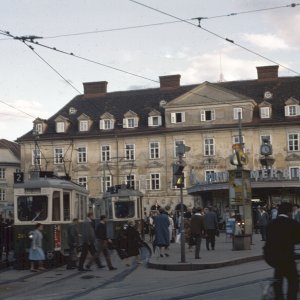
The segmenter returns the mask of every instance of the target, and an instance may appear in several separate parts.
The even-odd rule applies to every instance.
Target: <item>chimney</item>
[[[100,81],[98,82],[87,82],[83,83],[84,91],[84,97],[92,97],[105,95],[107,92],[107,86],[108,82],[106,81]]]
[[[180,79],[181,75],[177,74],[176,75],[172,75],[162,76],[159,77],[160,81],[160,88],[161,90],[170,89],[174,89],[180,87]]]
[[[271,80],[277,80],[278,78],[278,70],[279,66],[277,65],[273,65],[275,66],[268,66],[256,67],[257,69],[258,80],[262,81]]]

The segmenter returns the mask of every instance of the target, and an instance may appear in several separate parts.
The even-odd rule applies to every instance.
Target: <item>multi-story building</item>
[[[300,77],[278,77],[278,66],[257,67],[258,79],[212,83],[206,82],[196,85],[180,86],[180,75],[160,76],[160,87],[156,88],[107,93],[107,82],[96,82],[84,83],[84,94],[73,99],[47,120],[38,119],[34,120],[34,129],[18,139],[21,147],[21,157],[22,169],[28,177],[29,172],[38,166],[42,170],[53,171],[60,175],[68,174],[72,178],[89,189],[91,198],[101,199],[103,192],[110,186],[124,183],[144,192],[145,208],[150,209],[157,201],[159,205],[174,208],[180,203],[180,191],[172,184],[172,165],[178,161],[178,145],[182,143],[190,147],[190,151],[183,156],[185,178],[183,192],[183,201],[186,206],[205,205],[209,202],[221,209],[228,203],[228,181],[227,170],[235,168],[229,161],[233,152],[232,145],[243,142],[244,151],[248,157],[248,164],[244,167],[250,170],[253,178],[253,197],[267,201],[279,201],[284,200],[299,202],[298,192],[300,185],[299,177],[300,159],[299,139],[300,127]],[[272,144],[274,161],[271,167],[262,166],[260,148],[264,140]],[[239,121],[242,127],[242,135],[239,129]]]
[[[11,218],[13,210],[13,195],[14,173],[20,171],[20,148],[19,144],[4,139],[0,139],[0,215],[4,218]]]

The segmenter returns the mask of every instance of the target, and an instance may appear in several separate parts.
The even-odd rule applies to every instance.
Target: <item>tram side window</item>
[[[63,213],[64,221],[70,221],[70,193],[68,192],[64,192],[63,195]]]
[[[80,197],[80,211],[81,219],[83,219],[84,220],[87,214],[87,205],[86,196],[85,198],[82,194]]]
[[[75,198],[74,205],[74,214],[73,218],[79,218],[77,219],[81,220],[79,217],[79,196],[77,193]]]
[[[53,194],[52,211],[52,221],[60,221],[61,217],[60,216],[60,192],[58,191],[54,191]]]
[[[37,196],[20,196],[17,198],[17,202],[18,218],[20,221],[42,221],[47,219],[48,205],[48,196],[39,195]]]
[[[135,216],[135,210],[134,201],[117,201],[119,202],[115,202],[114,206],[115,210],[115,217],[118,218],[131,218]]]

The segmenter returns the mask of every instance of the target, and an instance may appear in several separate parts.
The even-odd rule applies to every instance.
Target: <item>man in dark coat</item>
[[[275,298],[276,300],[283,299],[283,292],[282,290],[283,278],[286,277],[288,282],[288,295],[287,300],[297,300],[298,280],[298,274],[295,261],[294,248],[295,244],[300,242],[300,223],[292,219],[292,204],[288,203],[283,203],[279,205],[277,219],[273,220],[267,225],[266,232],[266,242],[264,248],[264,255],[266,262],[274,268],[274,286]]]
[[[207,238],[206,236],[206,246],[207,250],[210,250],[210,244],[213,251],[215,248],[215,238],[216,232],[218,229],[218,222],[216,213],[214,212],[212,207],[210,206],[204,216],[204,221]]]
[[[78,222],[78,218],[74,218],[72,222],[68,226],[67,231],[68,245],[70,250],[69,257],[67,263],[67,269],[74,269],[76,268],[77,256],[77,248],[79,245],[79,241]]]
[[[155,235],[154,246],[158,246],[160,250],[160,257],[163,257],[163,253],[165,256],[169,256],[169,254],[164,252],[164,250],[168,248],[170,240],[169,237],[169,226],[170,224],[168,216],[163,209],[160,209],[158,215],[154,217],[155,233]]]
[[[204,218],[202,214],[202,209],[197,207],[196,212],[192,217],[191,220],[191,235],[194,240],[195,238],[195,259],[200,259],[199,252],[200,254],[201,241],[202,237],[205,233]]]

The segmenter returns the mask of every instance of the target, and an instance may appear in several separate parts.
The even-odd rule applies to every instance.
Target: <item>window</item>
[[[156,159],[160,158],[160,149],[159,145],[160,146],[159,142],[150,142],[149,145],[149,149],[150,159]]]
[[[110,175],[107,175],[103,176],[102,188],[102,192],[106,192],[108,189],[108,188],[112,186],[112,176]]]
[[[269,141],[267,142],[271,143],[271,136],[269,135],[261,135],[260,138],[260,143],[263,144],[264,142],[265,141]]]
[[[87,189],[88,189],[87,178],[87,176],[81,176],[83,177],[78,177],[78,184],[79,184],[86,188]]]
[[[102,119],[104,120],[100,120],[100,129],[106,130],[113,129],[114,122],[112,121],[114,120],[108,119]]]
[[[150,180],[149,178],[147,182],[148,184],[147,189],[150,190],[159,190],[160,188],[160,174],[156,173],[152,173],[151,175],[150,173]]]
[[[0,168],[0,179],[5,179],[5,170],[7,169],[3,168]]]
[[[290,177],[291,179],[295,179],[299,180],[299,174],[300,176],[299,167],[291,167],[289,168],[290,172]]]
[[[204,141],[204,155],[207,156],[211,156],[215,155],[215,148],[214,139],[212,138],[206,138]]]
[[[52,221],[60,221],[61,217],[60,210],[60,193],[59,191],[55,191],[53,192],[52,207]]]
[[[36,123],[35,126],[35,132],[38,134],[42,134],[43,132],[43,127],[42,123]]]
[[[162,124],[162,117],[160,116],[151,116],[149,117],[148,118],[148,126],[161,126]]]
[[[42,221],[47,219],[48,215],[48,197],[44,195],[34,195],[30,196],[18,196],[17,201],[17,216],[20,221]]]
[[[288,135],[288,151],[298,151],[299,149],[299,134],[297,133],[293,133]]]
[[[232,141],[233,144],[240,144],[240,143],[244,144],[244,136],[241,136],[241,142],[240,139],[239,135],[235,135],[237,136],[233,136]]]
[[[242,108],[233,108],[233,118],[234,120],[238,120],[239,119],[239,115],[240,115],[240,119],[244,118],[243,117],[242,112]]]
[[[65,132],[65,123],[63,122],[57,122],[56,125],[56,131],[57,133],[61,133]]]
[[[5,189],[1,188],[0,189],[0,201],[5,201]]]
[[[37,149],[34,149],[32,152],[32,165],[41,165],[41,151]]]
[[[110,161],[111,157],[110,152],[111,152],[110,147],[110,145],[102,145],[101,148],[101,160],[102,162],[109,161]]]
[[[115,218],[124,218],[126,219],[135,217],[135,208],[134,201],[118,201],[114,203]]]
[[[295,116],[299,115],[299,105],[289,105],[285,106],[285,116]]]
[[[183,145],[182,144],[184,145],[184,141],[182,140],[178,140],[176,141],[175,142],[175,157],[178,157],[179,155],[179,145]],[[183,154],[183,158],[185,155],[186,154]]]
[[[63,195],[63,217],[64,221],[69,221],[71,220],[70,213],[70,192],[65,192],[64,190]]]
[[[88,121],[86,120],[80,120],[79,123],[79,131],[88,131]]]
[[[135,189],[135,175],[127,175],[126,178],[126,187],[128,188]]]
[[[185,122],[185,113],[183,112],[177,112],[175,113],[171,113],[171,123],[181,123]]]
[[[138,127],[138,118],[136,117],[131,117],[127,118],[124,118],[123,121],[123,128],[133,128]]]
[[[205,181],[209,183],[211,183],[215,181],[215,171],[211,170],[206,170],[205,173]]]
[[[201,115],[201,121],[206,121],[215,120],[215,111],[213,110],[201,110],[200,117]]]
[[[63,164],[64,160],[64,152],[62,148],[55,148],[54,151],[54,164]]]
[[[270,118],[270,107],[261,107],[260,110],[260,116],[262,119],[265,118]]]
[[[125,160],[135,160],[135,145],[133,144],[126,144],[125,147]]]
[[[86,147],[80,147],[77,149],[78,153],[78,163],[86,163],[87,161],[87,152]]]

